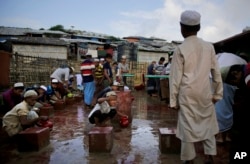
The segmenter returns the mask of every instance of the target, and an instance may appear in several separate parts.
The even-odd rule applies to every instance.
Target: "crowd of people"
[[[185,163],[193,163],[196,156],[196,152],[194,143],[198,142],[202,142],[206,159],[205,163],[213,163],[213,156],[217,154],[217,149],[216,136],[221,133],[225,143],[228,132],[232,143],[230,151],[230,161],[234,161],[233,157],[236,152],[248,152],[248,147],[246,143],[250,135],[247,131],[250,96],[250,64],[245,60],[236,55],[228,53],[216,54],[212,44],[196,36],[199,31],[201,15],[197,12],[192,10],[185,10],[180,17],[180,23],[181,33],[184,39],[183,43],[176,48],[173,54],[169,55],[167,63],[162,56],[158,62],[154,61],[147,67],[147,75],[166,75],[168,76],[149,77],[147,81],[147,94],[153,97],[159,97],[161,101],[165,101],[171,109],[178,111],[178,115],[176,136],[181,140],[181,148],[180,159]],[[81,90],[84,96],[83,101],[87,110],[91,110],[88,117],[90,123],[99,126],[105,126],[106,122],[111,119],[117,114],[120,116],[127,116],[116,110],[117,102],[117,97],[116,93],[119,85],[127,85],[126,77],[121,75],[129,73],[129,68],[126,62],[126,56],[122,56],[121,61],[113,61],[113,56],[108,53],[103,61],[98,58],[92,58],[91,54],[87,54],[81,64],[79,75],[74,75],[74,68],[66,65],[55,70],[51,75],[51,84],[47,87],[43,85],[26,88],[22,82],[15,83],[13,87],[2,94],[5,114],[3,118],[3,127],[10,136],[14,136],[19,133],[22,129],[33,125],[40,120],[48,119],[29,113],[35,108],[39,108],[47,103],[51,104],[63,100],[66,95],[71,92],[73,80],[77,81],[77,89]]]
[[[14,86],[2,93],[3,104],[1,114],[3,115],[2,122],[3,128],[9,136],[15,138],[19,132],[29,127],[35,126],[39,126],[39,121],[43,120],[48,120],[48,117],[40,116],[39,113],[39,109],[45,106],[53,105],[58,102],[64,102],[67,97],[75,91],[80,92],[83,96],[83,102],[86,110],[91,110],[89,117],[89,122],[98,126],[105,126],[107,120],[112,119],[117,114],[120,116],[127,117],[126,115],[116,110],[117,100],[116,92],[118,92],[118,87],[122,84],[116,81],[117,80],[126,85],[126,81],[121,77],[125,70],[128,72],[128,67],[126,64],[126,57],[122,57],[123,62],[121,64],[113,60],[113,56],[111,54],[107,54],[104,60],[97,58],[92,58],[91,54],[86,54],[80,64],[79,74],[75,74],[75,69],[65,64],[62,65],[53,71],[50,77],[50,85],[47,86],[35,84],[32,86],[25,86],[23,82],[18,82],[14,84]]]
[[[168,60],[165,64],[165,58],[163,57],[160,58],[158,62],[158,64],[156,61],[152,61],[152,63],[148,66],[147,70],[147,74],[150,75],[163,75],[163,76],[161,76],[149,77],[147,81],[147,91],[148,95],[155,97],[158,97],[161,101],[165,101],[168,105],[169,101],[169,82],[168,78],[170,71],[171,61],[173,56],[171,55],[169,55]],[[168,75],[166,76],[165,77],[164,75]]]

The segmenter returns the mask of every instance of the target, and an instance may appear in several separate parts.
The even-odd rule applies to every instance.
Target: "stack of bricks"
[[[71,98],[67,97],[65,100],[65,104],[68,105],[73,105],[75,102],[75,98],[73,97],[69,97]]]
[[[74,98],[76,103],[82,102],[83,100],[83,96],[79,94],[80,95],[75,95],[75,97]]]
[[[54,107],[51,105],[47,106],[42,106],[39,111],[39,115],[42,116],[48,116],[49,117],[53,115],[54,113]]]
[[[61,110],[65,109],[65,102],[63,101],[58,101],[53,104],[55,105],[53,105],[55,110]]]
[[[48,127],[33,127],[31,128],[27,128],[26,130],[22,131],[18,134],[18,150],[21,151],[38,151],[45,147],[49,145],[50,141],[50,131]]]
[[[89,152],[110,152],[112,150],[113,144],[113,127],[95,127],[93,128],[92,128],[88,135],[89,135]]]

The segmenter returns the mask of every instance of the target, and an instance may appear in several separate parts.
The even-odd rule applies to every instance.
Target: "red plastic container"
[[[38,126],[43,127],[48,127],[51,131],[53,127],[53,122],[52,122],[49,120],[44,120],[46,121],[41,120],[38,124]]]
[[[127,116],[124,116],[120,118],[120,126],[124,128],[127,127],[128,127],[129,123],[129,120]]]

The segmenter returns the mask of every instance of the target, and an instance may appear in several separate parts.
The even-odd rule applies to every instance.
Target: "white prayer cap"
[[[41,85],[40,88],[46,91],[47,91],[47,87],[43,85]]]
[[[24,98],[33,96],[37,96],[38,95],[36,91],[32,90],[29,90],[24,93]]]
[[[14,84],[14,88],[19,87],[24,87],[24,84],[21,82],[16,83]]]
[[[60,82],[56,79],[52,79],[52,83],[57,83]]]
[[[180,19],[180,23],[185,25],[192,26],[198,25],[200,24],[200,20],[201,16],[198,12],[191,10],[187,10],[183,12],[182,13]]]
[[[110,91],[106,93],[106,97],[112,96],[116,96],[116,93],[114,91]]]
[[[114,81],[112,85],[115,86],[119,86],[121,84],[119,82],[115,81]]]
[[[129,87],[128,86],[124,86],[124,91],[128,91],[129,89]]]
[[[98,58],[94,58],[94,62],[99,62],[99,59]]]
[[[70,67],[73,72],[75,71],[74,67]]]
[[[104,61],[104,58],[100,58],[100,61]]]
[[[126,56],[124,55],[122,55],[122,59],[126,59]]]

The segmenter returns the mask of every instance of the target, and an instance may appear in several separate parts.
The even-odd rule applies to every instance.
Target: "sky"
[[[129,36],[155,37],[167,40],[168,42],[175,41],[182,41],[183,38],[180,32],[180,27],[179,22],[181,13],[186,10],[197,10],[201,15],[201,29],[198,33],[198,37],[202,38],[207,41],[213,42],[217,42],[241,33],[243,29],[250,26],[250,0],[87,0],[4,0],[0,0],[0,26],[11,27],[17,27],[37,29],[43,28],[48,29],[56,25],[63,25],[65,29],[71,29],[105,34],[121,38]]]

